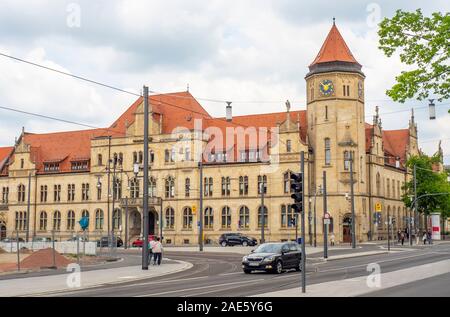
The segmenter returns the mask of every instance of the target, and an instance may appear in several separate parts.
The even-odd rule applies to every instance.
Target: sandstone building
[[[215,243],[223,232],[239,232],[259,238],[263,216],[266,240],[276,241],[295,238],[295,227],[292,220],[295,216],[291,208],[289,172],[299,172],[300,151],[306,152],[305,187],[307,240],[312,239],[315,226],[318,241],[322,240],[323,195],[321,191],[323,171],[327,173],[328,210],[332,217],[329,231],[334,232],[337,242],[350,242],[351,211],[350,206],[350,158],[353,158],[353,171],[356,218],[356,234],[358,240],[385,238],[387,214],[394,216],[393,231],[406,227],[407,210],[401,200],[403,185],[412,175],[404,166],[408,157],[418,153],[417,127],[411,115],[408,129],[391,131],[383,130],[378,111],[369,125],[365,120],[364,72],[334,24],[306,77],[307,97],[306,111],[291,111],[288,102],[285,112],[232,117],[230,106],[227,118],[213,118],[189,92],[155,95],[150,97],[150,196],[149,222],[151,234],[162,234],[168,244],[197,244],[198,237],[200,169],[196,157],[203,151],[204,226],[204,240]],[[50,236],[53,229],[61,241],[81,231],[78,221],[84,216],[89,217],[89,233],[91,240],[107,234],[109,226],[124,239],[126,229],[130,240],[141,235],[143,218],[142,201],[142,169],[135,175],[135,165],[143,165],[143,101],[140,97],[109,128],[44,134],[22,133],[13,147],[0,148],[0,226],[2,238],[19,232],[23,238],[28,227],[30,236]],[[278,136],[272,131],[264,142],[260,128],[278,128]],[[244,144],[239,144],[237,135],[244,131]],[[219,143],[215,135],[220,132],[225,136]],[[264,209],[260,198],[264,183]],[[258,140],[255,147],[250,142],[253,136]],[[185,129],[174,132],[179,126]]]

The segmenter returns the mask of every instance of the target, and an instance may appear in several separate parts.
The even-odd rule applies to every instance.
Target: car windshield
[[[281,250],[282,244],[262,244],[264,245],[260,245],[254,252],[255,253],[281,253]]]

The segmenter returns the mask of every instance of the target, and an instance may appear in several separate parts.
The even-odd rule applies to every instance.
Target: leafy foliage
[[[450,98],[450,13],[433,13],[431,17],[425,17],[419,8],[416,12],[405,12],[397,9],[395,16],[390,19],[386,18],[380,23],[379,36],[380,49],[384,51],[386,56],[391,57],[395,52],[399,52],[401,62],[414,68],[409,71],[403,71],[396,79],[397,83],[386,93],[394,100],[403,103],[410,98],[415,98],[423,100],[429,97],[430,93],[441,101]]]
[[[443,217],[450,217],[450,184],[448,181],[448,172],[432,172],[433,165],[439,163],[442,158],[438,155],[430,157],[423,154],[419,156],[414,156],[409,159],[406,165],[412,170],[416,164],[417,190],[417,198],[424,194],[441,193],[448,193],[448,195],[432,196],[421,198],[418,202],[418,211],[421,213],[428,214],[436,212],[441,213]],[[411,181],[407,182],[404,189],[406,189],[403,199],[406,206],[410,208],[412,207],[412,198],[414,195],[414,181],[412,178]]]

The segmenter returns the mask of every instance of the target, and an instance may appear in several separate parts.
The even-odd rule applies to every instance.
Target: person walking
[[[423,240],[423,244],[425,245],[427,241],[427,234],[424,230],[422,240]]]
[[[162,260],[162,253],[163,249],[160,237],[157,237],[157,239],[153,247],[154,261],[154,265],[160,265]]]
[[[149,253],[148,264],[150,265],[153,258],[153,263],[155,263],[154,252],[153,250],[156,242],[152,239],[149,242],[149,251],[148,255]]]
[[[335,246],[335,236],[333,232],[332,232],[330,236],[330,242],[331,246]]]
[[[399,244],[401,241],[401,234],[402,234],[401,230],[398,230],[397,234],[398,242]]]
[[[405,237],[406,236],[405,232],[400,232],[400,238],[402,246],[404,245]]]
[[[432,243],[432,233],[430,228],[427,233],[427,239],[429,244],[431,245]]]

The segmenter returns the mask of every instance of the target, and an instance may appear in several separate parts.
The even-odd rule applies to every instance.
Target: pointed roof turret
[[[309,65],[310,72],[307,77],[313,75],[311,74],[335,71],[357,72],[363,75],[361,70],[362,66],[357,61],[351,52],[333,20],[333,25],[327,37],[314,61]]]

